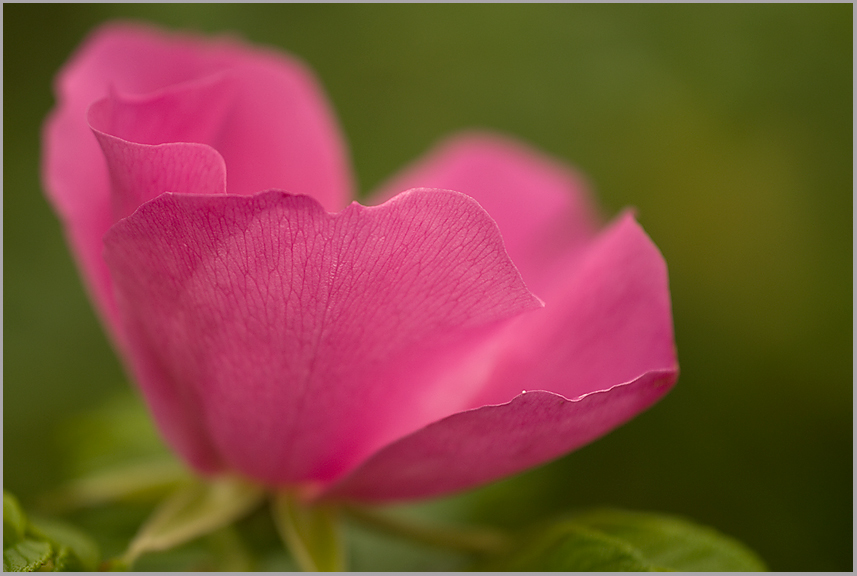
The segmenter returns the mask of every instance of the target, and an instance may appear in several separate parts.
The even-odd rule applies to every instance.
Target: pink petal
[[[162,99],[177,87],[180,97],[199,98],[193,91],[215,80],[229,85],[230,100],[217,102],[224,108],[220,116],[201,109],[186,117],[187,133],[147,134],[136,143],[195,142],[214,147],[226,161],[231,194],[248,194],[272,188],[313,195],[328,209],[341,209],[351,195],[351,180],[345,148],[323,93],[310,73],[299,62],[272,51],[250,47],[230,39],[205,40],[191,35],[166,33],[136,24],[110,24],[94,32],[60,73],[55,86],[58,102],[44,126],[43,172],[47,194],[65,222],[67,236],[96,303],[109,326],[116,332],[117,320],[109,275],[101,259],[101,237],[115,221],[109,175],[101,150],[86,121],[88,106],[112,93],[115,99],[127,102]],[[127,204],[119,212],[128,214],[134,207]],[[129,134],[108,134],[125,140]]]
[[[551,392],[537,391],[522,393],[506,404],[487,406],[455,414],[428,426],[384,448],[324,494],[324,498],[380,502],[429,497],[461,490],[494,480],[551,460],[588,443],[630,419],[653,404],[665,394],[675,382],[676,371],[648,372],[631,382],[573,400]]]
[[[465,193],[479,202],[497,223],[502,233],[507,250],[530,288],[539,294],[552,275],[557,259],[564,258],[591,239],[597,231],[599,218],[583,178],[563,164],[514,140],[490,133],[463,133],[443,141],[423,158],[384,185],[373,198],[377,202],[388,199],[400,191],[415,187],[428,187],[454,190]]]
[[[499,363],[474,405],[504,403],[524,389],[548,390],[572,398],[628,382],[649,371],[673,370],[677,365],[666,263],[661,254],[629,212],[620,216],[584,249],[574,265],[556,276],[551,284],[541,295],[545,302],[545,310],[518,320],[496,339]]]
[[[226,167],[222,157],[216,150],[207,145],[176,140],[153,144],[137,142],[147,140],[143,137],[129,141],[113,135],[119,133],[125,136],[151,127],[150,115],[143,113],[147,107],[129,106],[113,99],[104,99],[90,107],[89,116],[92,129],[102,149],[111,181],[111,200],[113,220],[117,221],[130,215],[142,204],[166,192],[198,194],[226,194]],[[162,133],[173,127],[165,127],[159,122]],[[164,108],[176,108],[169,100]],[[153,114],[155,118],[164,119],[163,115]],[[182,118],[182,114],[175,114],[173,118]],[[218,100],[214,96],[206,102]],[[200,108],[207,108],[200,103]]]
[[[576,264],[557,279],[544,296],[546,308],[515,319],[446,376],[450,381],[482,378],[481,392],[470,399],[469,408],[479,409],[458,414],[424,428],[374,454],[368,461],[330,490],[329,496],[381,500],[430,496],[483,483],[562,455],[600,436],[652,404],[670,389],[678,374],[675,353],[666,269],[661,255],[629,213],[622,215],[583,251]]]
[[[342,475],[380,447],[431,422],[463,409],[471,396],[437,376],[471,352],[507,320],[541,304],[526,288],[505,252],[496,225],[472,199],[453,191],[413,190],[375,208],[353,204],[339,214],[327,213],[311,198],[271,192],[248,197],[167,194],[150,201],[113,228],[105,238],[106,253],[130,345],[137,379],[170,443],[202,470],[233,469],[270,484],[328,481]]]

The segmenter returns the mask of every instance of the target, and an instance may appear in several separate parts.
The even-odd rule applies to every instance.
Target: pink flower
[[[348,202],[353,193],[343,142],[321,89],[305,66],[286,56],[228,39],[209,40],[166,33],[137,25],[112,24],[95,31],[63,69],[56,82],[58,104],[45,125],[44,180],[95,304],[168,443],[200,473],[236,472],[270,486],[299,486],[318,496],[373,501],[426,497],[478,485],[553,459],[595,439],[652,405],[672,387],[678,375],[665,263],[654,245],[627,211],[601,230],[581,179],[569,169],[517,143],[489,134],[464,134],[447,141],[378,192],[371,208]]]

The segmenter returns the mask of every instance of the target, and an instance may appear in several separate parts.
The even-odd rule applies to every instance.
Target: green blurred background
[[[349,143],[362,195],[446,134],[468,127],[492,128],[518,137],[578,167],[587,175],[608,215],[630,205],[668,260],[682,378],[661,404],[603,439],[556,462],[427,508],[445,519],[515,525],[558,512],[602,504],[682,514],[746,541],[776,570],[852,570],[852,5],[154,5],[3,5],[4,102],[4,485],[28,503],[63,479],[56,424],[128,386],[87,300],[39,181],[39,126],[53,103],[51,78],[91,28],[110,18],[134,18],[207,33],[231,31],[253,42],[281,47],[306,60],[326,87]]]

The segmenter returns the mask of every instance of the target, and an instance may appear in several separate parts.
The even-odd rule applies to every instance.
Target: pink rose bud
[[[522,145],[492,134],[463,134],[448,141],[386,185],[369,208],[352,202],[351,176],[342,138],[321,88],[306,67],[290,57],[233,40],[170,34],[138,25],[112,24],[95,31],[61,71],[56,81],[57,103],[44,128],[44,181],[96,307],[169,445],[200,473],[234,472],[271,486],[295,486],[319,497],[377,501],[428,497],[479,485],[558,457],[596,439],[652,405],[670,389],[678,375],[666,268],[662,255],[627,211],[601,230],[583,182],[570,169]]]

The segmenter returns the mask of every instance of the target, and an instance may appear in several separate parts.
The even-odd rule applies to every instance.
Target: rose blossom
[[[97,309],[168,443],[200,473],[236,472],[267,485],[301,487],[317,496],[376,501],[432,496],[477,485],[553,459],[599,437],[653,404],[671,388],[678,375],[665,262],[655,246],[627,211],[601,230],[583,183],[570,169],[504,137],[469,133],[452,138],[384,186],[368,208],[352,202],[351,176],[341,137],[323,93],[307,68],[289,57],[232,40],[169,34],[139,25],[110,24],[94,32],[60,72],[56,84],[58,104],[45,125],[44,181]]]

